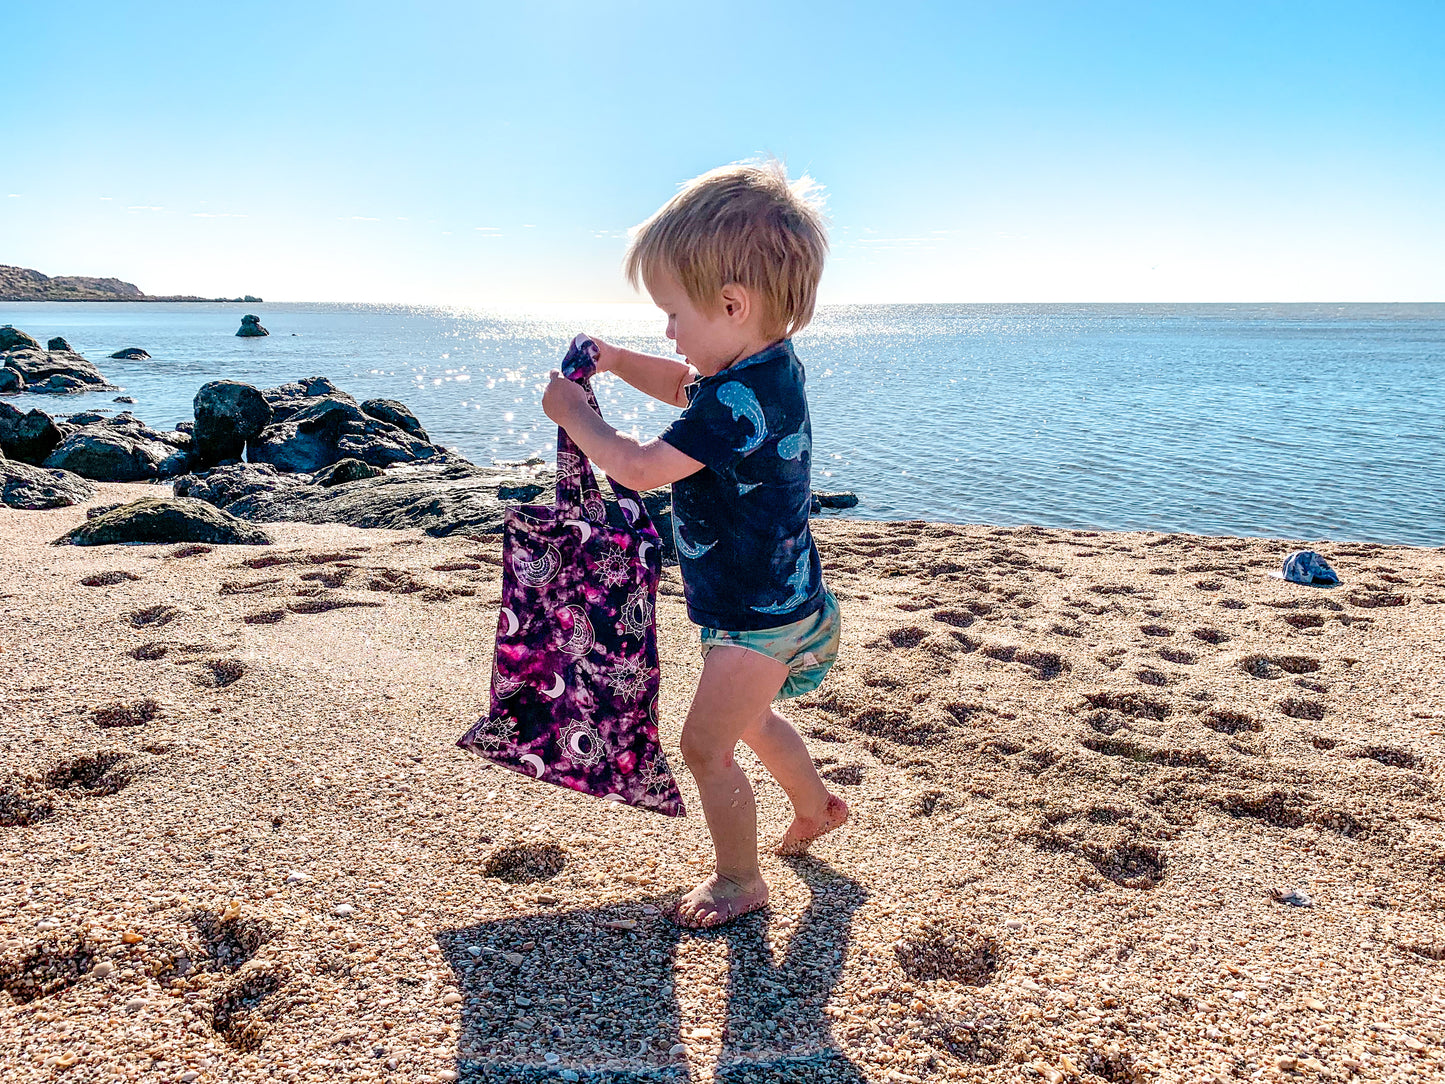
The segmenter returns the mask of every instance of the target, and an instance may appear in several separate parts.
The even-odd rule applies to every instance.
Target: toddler
[[[689,616],[701,628],[702,674],[681,734],[681,756],[696,780],[716,856],[715,872],[681,899],[674,918],[685,927],[713,927],[765,906],[769,892],[759,869],[755,794],[733,756],[739,739],[749,745],[787,793],[795,815],[776,852],[801,855],[813,840],[847,821],[848,805],[827,790],[800,735],[771,703],[817,689],[837,656],[841,623],[835,598],[824,586],[820,561],[810,530],[810,428],[802,368],[790,339],[810,321],[828,243],[810,181],[789,182],[780,163],[725,166],[691,181],[635,233],[625,262],[633,287],[642,284],[667,318],[667,336],[683,360],[645,355],[599,342],[598,371],[611,371],[638,389],[684,411],[657,439],[642,443],[611,428],[588,406],[583,389],[554,371],[543,399],[544,410],[607,475],[638,491],[672,484],[674,533]]]

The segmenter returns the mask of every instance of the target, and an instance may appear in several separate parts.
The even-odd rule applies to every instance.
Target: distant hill
[[[187,295],[154,296],[145,294],[136,285],[114,278],[101,278],[81,276],[63,276],[51,277],[35,270],[0,264],[0,302],[73,301],[116,301],[139,302],[211,301],[245,303],[259,303],[263,299],[249,295],[235,298],[205,298]]]

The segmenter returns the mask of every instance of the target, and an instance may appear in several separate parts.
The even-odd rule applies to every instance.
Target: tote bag
[[[507,510],[504,526],[501,602],[489,710],[456,744],[504,767],[591,795],[676,816],[684,815],[682,798],[661,749],[658,734],[659,667],[655,625],[655,599],[661,572],[661,540],[639,494],[609,479],[626,527],[607,523],[606,506],[589,462],[563,430],[558,428],[556,505],[517,506]],[[598,408],[588,380],[595,370],[597,344],[579,334],[564,357],[562,372],[582,385],[594,410]]]

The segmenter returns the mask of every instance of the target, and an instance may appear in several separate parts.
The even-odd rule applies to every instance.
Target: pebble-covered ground
[[[700,660],[672,569],[659,604],[664,734],[692,813],[682,820],[608,805],[489,766],[452,745],[486,704],[499,583],[498,540],[273,524],[274,547],[50,547],[84,509],[0,515],[0,1079],[87,1081],[1024,1081],[1445,1080],[1445,551],[1319,544],[1346,582],[1327,591],[1267,578],[1294,542],[819,520],[816,533],[846,618],[843,658],[823,688],[788,708],[854,819],[800,860],[766,859],[772,907],[719,932],[683,932],[666,917],[672,901],[709,871],[710,845],[675,743]],[[746,753],[767,836],[786,827],[786,800]],[[153,487],[109,485],[97,504],[153,493]]]

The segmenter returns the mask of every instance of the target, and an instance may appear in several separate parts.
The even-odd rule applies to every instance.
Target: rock
[[[75,353],[72,347],[64,337],[52,337],[47,344],[46,349],[52,352],[57,351],[61,351],[69,353]]]
[[[445,1006],[449,1006],[459,1004],[463,999],[460,993],[454,992],[449,992],[443,996],[442,1003]]]
[[[134,397],[128,396],[118,396],[113,399],[112,402],[127,404],[134,404],[136,401]]]
[[[369,399],[360,404],[362,411],[370,416],[389,423],[430,443],[430,438],[418,420],[406,406],[399,401],[386,399]]]
[[[72,352],[20,348],[11,350],[3,355],[3,365],[19,372],[23,377],[28,390],[37,390],[35,386],[49,381],[52,376],[63,376],[90,390],[107,390],[112,389],[95,365],[80,355]]]
[[[196,456],[201,464],[213,465],[227,459],[240,459],[247,443],[255,441],[272,420],[273,410],[260,390],[248,384],[227,380],[206,383],[198,391],[193,401],[195,420],[193,432]]]
[[[29,510],[69,507],[92,499],[96,492],[94,485],[74,473],[63,470],[49,470],[26,463],[8,459],[0,459],[0,502],[11,508]]]
[[[108,356],[112,359],[131,360],[145,360],[151,357],[144,349],[137,347],[125,347]]]
[[[303,872],[295,871],[290,871],[286,878],[285,883],[290,884],[299,883],[313,879],[309,875]]]
[[[41,464],[63,439],[62,431],[48,415],[36,408],[24,413],[7,403],[0,402],[0,450],[6,457],[35,465]]]
[[[226,545],[268,545],[272,541],[264,532],[202,501],[182,498],[161,499],[146,498],[131,502],[88,521],[56,540],[55,544],[102,545],[138,542],[149,543],[199,542]]]
[[[348,458],[317,471],[313,478],[314,484],[327,488],[382,475],[383,470],[356,459]]]
[[[0,352],[22,347],[34,350],[40,350],[40,344],[34,338],[6,323],[6,325],[0,326]]]
[[[229,511],[232,505],[253,494],[268,494],[306,484],[307,475],[283,475],[269,464],[237,463],[215,468],[208,472],[181,476],[174,481],[173,488],[176,496],[198,499]]]
[[[43,462],[44,466],[72,471],[93,480],[111,482],[130,482],[172,477],[188,470],[190,457],[187,450],[167,440],[167,435],[149,429],[131,416],[123,414],[106,423],[88,425],[64,438]],[[180,434],[172,434],[178,441]]]
[[[442,449],[392,424],[364,413],[351,397],[324,396],[312,399],[279,422],[272,422],[250,446],[249,457],[253,462],[268,462],[285,471],[310,473],[349,457],[379,467],[438,458],[445,454]]]
[[[849,491],[832,492],[814,491],[812,495],[812,513],[817,515],[823,508],[834,509],[853,508],[859,503],[857,495]]]
[[[343,903],[333,906],[332,913],[340,917],[348,917],[355,913],[355,909],[353,905]]]
[[[107,416],[95,411],[88,411],[71,415],[67,419],[71,424],[80,427],[95,424],[102,424],[111,421]]]
[[[115,968],[114,964],[110,961],[101,961],[92,968],[92,975],[98,978],[103,978],[107,977],[114,972]]]
[[[236,335],[242,337],[256,337],[269,335],[268,331],[261,325],[259,317],[251,314],[243,316],[241,325]]]
[[[55,374],[38,384],[32,383],[27,384],[26,391],[31,393],[48,394],[73,394],[96,389],[74,376]]]
[[[556,483],[551,475],[522,475],[510,470],[463,464],[396,466],[373,477],[331,487],[312,484],[312,476],[280,473],[270,466],[253,463],[219,467],[206,474],[181,477],[174,482],[177,495],[205,499],[244,519],[258,522],[284,520],[311,523],[341,522],[352,526],[397,529],[420,528],[436,538],[458,533],[500,533],[509,504],[498,492],[529,488],[533,492],[551,491]],[[674,559],[670,488],[645,492],[644,502],[660,533],[664,557]],[[616,526],[623,525],[617,506],[609,501],[607,513]]]
[[[23,375],[17,370],[6,367],[0,367],[0,394],[14,394],[25,390],[25,381]]]
[[[322,376],[315,376],[263,390],[262,393],[273,408],[273,423],[285,421],[295,412],[308,404],[305,400],[329,397],[338,398],[354,404],[356,401],[327,378]]]

